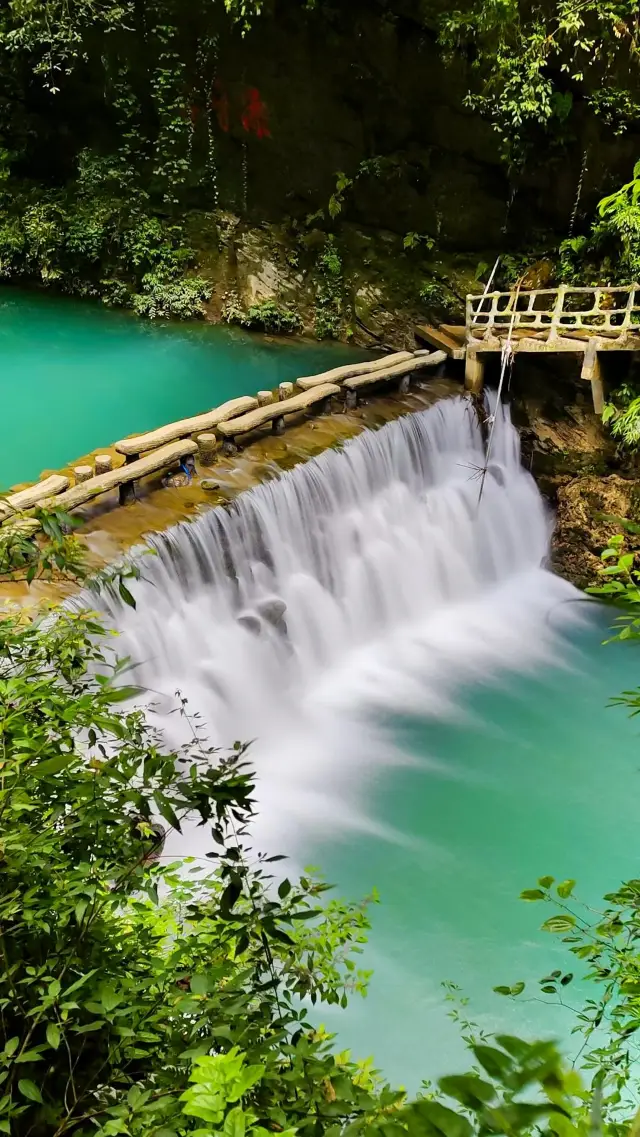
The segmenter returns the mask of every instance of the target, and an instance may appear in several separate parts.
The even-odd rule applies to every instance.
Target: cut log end
[[[94,476],[94,471],[90,465],[82,465],[74,467],[73,472],[76,485],[90,480]]]
[[[197,436],[199,462],[204,466],[210,466],[214,464],[216,459],[218,448],[218,441],[214,433],[205,433]]]
[[[99,454],[95,456],[95,471],[96,475],[107,473],[111,471],[113,466],[112,457],[110,454]]]
[[[257,391],[257,397],[258,405],[261,407],[271,404],[274,400],[274,396],[272,391],[269,390]]]
[[[278,393],[280,402],[290,399],[294,394],[294,384],[291,382],[283,382],[279,384]]]

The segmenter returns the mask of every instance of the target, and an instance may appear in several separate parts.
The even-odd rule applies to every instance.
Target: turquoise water
[[[637,681],[640,650],[637,646],[601,645],[605,619],[573,643],[568,667],[526,677],[510,676],[497,685],[467,691],[457,723],[407,722],[395,724],[419,762],[417,768],[388,771],[378,783],[362,787],[372,815],[402,835],[397,843],[358,833],[308,851],[344,895],[358,899],[376,886],[382,895],[363,962],[375,970],[367,1000],[354,997],[347,1012],[322,1012],[328,1026],[339,1031],[339,1043],[360,1057],[372,1054],[390,1080],[416,1088],[423,1078],[466,1069],[471,1064],[445,1002],[442,981],[456,982],[471,1001],[466,1012],[485,1029],[507,1029],[524,1037],[558,1037],[570,1058],[580,1047],[570,1032],[576,1021],[571,1011],[538,1002],[538,980],[556,967],[579,974],[581,967],[558,938],[538,930],[551,911],[545,905],[523,903],[518,895],[544,874],[577,879],[576,895],[595,905],[623,880],[640,875],[637,821],[640,792],[640,724],[620,709],[607,707],[608,699]],[[527,980],[527,988],[517,1003],[492,993],[493,986]],[[583,985],[567,987],[566,1002],[579,1006]]]
[[[333,367],[348,360],[367,357],[343,345],[274,341],[235,329],[201,324],[147,323],[128,313],[48,295],[3,288],[0,292],[0,344],[2,403],[0,462],[0,490],[24,480],[36,479],[44,469],[60,467],[97,447],[110,445],[119,438],[207,410],[226,399],[276,386],[280,382]]]

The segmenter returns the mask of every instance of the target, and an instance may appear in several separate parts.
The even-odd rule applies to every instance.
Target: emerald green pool
[[[582,968],[559,938],[538,930],[552,910],[540,903],[524,903],[518,895],[545,874],[577,879],[576,896],[596,906],[623,881],[640,875],[637,823],[640,794],[640,722],[608,704],[610,698],[638,682],[640,651],[637,645],[602,645],[608,618],[604,615],[574,640],[561,666],[526,676],[506,676],[495,684],[466,691],[456,723],[418,722],[395,724],[419,763],[412,769],[398,769],[363,790],[371,816],[402,835],[402,841],[385,841],[360,833],[318,846],[312,855],[341,893],[355,899],[378,887],[382,903],[373,910],[373,929],[363,962],[374,969],[368,999],[353,998],[347,1012],[323,1012],[328,1026],[338,1031],[340,1044],[359,1056],[373,1055],[390,1080],[416,1088],[424,1078],[467,1069],[473,1061],[462,1045],[460,1028],[451,1021],[441,981],[457,983],[470,1001],[465,1013],[485,1030],[505,1029],[526,1038],[556,1037],[570,1058],[580,1050],[581,1036],[571,1037],[575,1015],[540,996],[538,981],[556,967],[580,975]],[[526,990],[517,1002],[493,993],[493,986],[526,980]],[[596,991],[577,981],[566,990],[566,1003],[576,1005]]]
[[[127,434],[147,430],[207,409],[226,399],[276,386],[280,382],[336,366],[351,358],[366,358],[343,345],[269,339],[231,328],[197,323],[184,324],[143,322],[132,314],[54,296],[5,288],[0,290],[0,342],[2,413],[0,460],[0,489],[38,477],[43,469],[59,467],[100,446],[107,446]]]

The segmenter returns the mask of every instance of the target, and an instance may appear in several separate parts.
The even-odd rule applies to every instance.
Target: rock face
[[[594,583],[601,565],[600,553],[606,548],[610,537],[622,531],[617,517],[637,522],[640,517],[640,483],[636,480],[612,474],[602,479],[592,475],[576,478],[559,487],[557,495],[557,516],[553,552],[553,566],[558,573],[582,588]],[[628,548],[639,547],[638,538],[627,537]]]
[[[516,361],[513,379],[513,417],[521,432],[523,459],[555,513],[556,521],[552,546],[552,566],[555,571],[581,588],[594,583],[601,565],[600,554],[607,545],[610,537],[621,530],[617,517],[634,521],[640,519],[640,474],[635,458],[619,455],[611,437],[593,413],[589,388],[579,380],[579,365],[575,359],[563,359],[546,365],[520,356]]]
[[[191,213],[188,238],[198,253],[198,271],[213,283],[213,293],[205,314],[213,322],[225,320],[268,332],[299,331],[320,338],[336,338],[372,347],[384,344],[396,349],[415,348],[414,328],[417,324],[440,319],[463,322],[465,293],[478,289],[475,273],[478,258],[471,254],[426,254],[423,249],[405,250],[402,236],[389,231],[362,228],[345,223],[336,237],[323,230],[276,223],[252,225],[227,212]]]
[[[474,75],[463,55],[444,62],[436,28],[424,20],[424,5],[414,0],[391,6],[362,0],[332,6],[276,0],[242,39],[237,33],[221,40],[217,84],[226,108],[223,130],[216,131],[219,175],[219,200],[236,213],[274,221],[288,215],[301,221],[321,210],[326,214],[340,171],[352,181],[340,204],[340,219],[392,232],[430,234],[442,247],[481,250],[511,244],[511,233],[504,233],[507,217],[513,233],[551,226],[564,231],[572,212],[583,152],[578,143],[553,169],[553,193],[537,168],[520,177],[513,201],[495,132],[463,103]],[[261,109],[253,123],[246,118],[248,101]],[[582,194],[588,199],[592,189],[590,172]]]

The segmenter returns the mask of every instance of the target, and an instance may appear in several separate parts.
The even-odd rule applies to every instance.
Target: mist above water
[[[224,748],[237,740],[254,740],[249,753],[257,771],[260,812],[254,836],[262,849],[292,852],[356,828],[402,840],[367,816],[367,791],[380,769],[411,760],[394,740],[394,724],[400,716],[450,718],[462,714],[458,702],[463,685],[495,680],[501,670],[523,670],[557,660],[562,622],[578,618],[573,587],[544,569],[553,524],[532,477],[521,466],[518,436],[505,409],[498,407],[491,457],[484,478],[485,451],[473,405],[466,398],[452,398],[362,435],[240,496],[228,509],[218,508],[150,540],[158,556],[143,558],[144,579],[134,583],[137,610],[127,609],[114,597],[104,599],[111,622],[121,630],[118,651],[135,661],[135,681],[147,689],[171,745],[183,740],[184,723],[172,712],[178,689],[207,725],[211,742]]]

